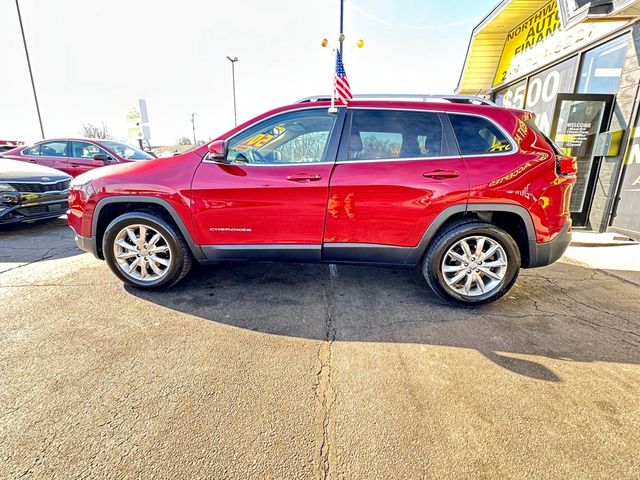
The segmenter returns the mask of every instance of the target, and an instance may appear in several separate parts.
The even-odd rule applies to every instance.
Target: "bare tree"
[[[102,139],[106,139],[113,140],[114,138],[110,133],[107,126],[103,120],[100,126],[92,123],[83,123],[80,132],[81,136],[85,138]]]
[[[297,159],[297,161],[308,162],[319,161],[323,153],[328,135],[328,132],[310,132],[305,134],[301,135],[286,143],[277,149],[280,151],[283,159]]]
[[[184,136],[180,138],[176,141],[177,146],[178,145],[192,145],[193,143],[192,141],[189,137],[185,136]]]

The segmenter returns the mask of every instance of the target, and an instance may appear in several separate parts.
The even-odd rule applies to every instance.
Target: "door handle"
[[[287,176],[286,179],[289,181],[293,181],[303,183],[314,181],[318,181],[322,179],[322,175],[318,174],[313,174],[301,173],[299,174],[295,174]]]
[[[427,178],[433,178],[431,179],[441,180],[449,178],[455,178],[460,176],[459,172],[455,170],[450,170],[439,169],[430,171],[423,173],[423,176]]]

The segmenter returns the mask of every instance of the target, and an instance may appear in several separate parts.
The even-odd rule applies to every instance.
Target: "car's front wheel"
[[[423,261],[422,269],[429,286],[442,298],[453,303],[467,305],[476,305],[495,301],[511,289],[517,278],[521,263],[520,252],[514,239],[505,231],[490,223],[476,220],[467,220],[446,227],[438,234],[429,247]]]
[[[145,212],[130,212],[122,215],[113,220],[106,229],[103,239],[103,250],[106,262],[114,273],[126,283],[139,288],[149,288],[168,287],[180,281],[188,272],[192,265],[192,258],[188,246],[182,236],[171,223],[157,215]]]

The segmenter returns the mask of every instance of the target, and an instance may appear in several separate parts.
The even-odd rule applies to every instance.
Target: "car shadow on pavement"
[[[195,268],[182,283],[171,289],[159,291],[148,291],[125,287],[129,293],[147,301],[203,319],[267,334],[337,342],[385,342],[457,347],[476,350],[496,364],[512,372],[532,378],[552,382],[562,381],[560,376],[533,357],[581,362],[605,361],[640,364],[640,323],[631,315],[633,299],[611,286],[616,280],[580,266],[559,263],[546,269],[524,270],[513,290],[497,303],[475,308],[450,307],[433,294],[418,271],[342,265],[335,267],[307,264],[230,264]]]
[[[38,221],[30,223],[21,223],[0,225],[0,263],[27,263],[54,258],[64,258],[85,253],[76,246],[74,239],[74,235],[67,223],[66,216],[54,219]]]

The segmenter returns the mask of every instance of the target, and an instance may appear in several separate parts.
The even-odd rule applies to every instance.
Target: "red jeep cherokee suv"
[[[512,288],[520,268],[544,266],[558,260],[571,240],[571,222],[568,206],[577,166],[535,128],[531,113],[496,107],[478,99],[465,97],[357,100],[331,114],[327,100],[312,98],[268,112],[237,127],[208,144],[184,154],[168,158],[110,166],[78,176],[71,184],[68,218],[79,246],[104,260],[122,281],[140,288],[168,287],[185,277],[194,260],[205,263],[251,260],[367,264],[406,267],[420,265],[427,282],[439,296],[454,303],[478,304],[496,300]]]

